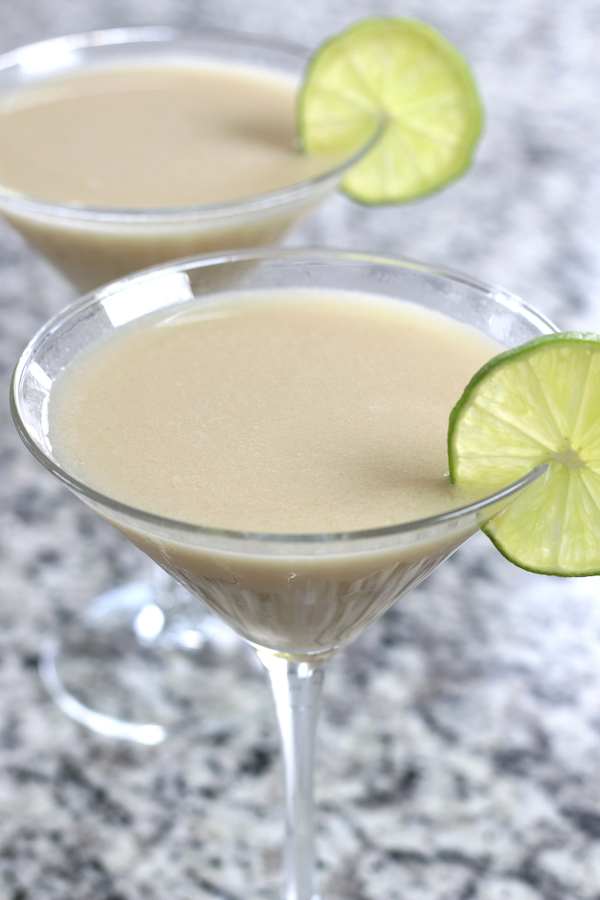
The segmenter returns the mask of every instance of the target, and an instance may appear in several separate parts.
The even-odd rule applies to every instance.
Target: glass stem
[[[259,656],[269,673],[282,741],[285,787],[285,838],[283,860],[283,900],[311,900],[318,897],[314,887],[315,869],[314,832],[314,763],[316,728],[324,670],[310,663],[294,661],[260,652]]]

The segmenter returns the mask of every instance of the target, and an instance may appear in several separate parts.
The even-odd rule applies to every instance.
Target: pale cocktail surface
[[[135,507],[181,521],[220,528],[278,533],[331,532],[380,527],[431,516],[467,502],[448,482],[446,443],[448,414],[473,373],[499,349],[497,344],[472,328],[410,305],[361,294],[291,291],[285,294],[234,294],[181,313],[171,311],[125,327],[68,370],[55,389],[50,414],[51,441],[65,467],[99,491]]]
[[[293,80],[244,67],[186,63],[113,67],[59,78],[11,93],[0,104],[0,183],[31,196],[54,201],[120,208],[156,208],[221,203],[272,191],[308,179],[326,167],[322,159],[304,156],[294,151],[296,85]]]

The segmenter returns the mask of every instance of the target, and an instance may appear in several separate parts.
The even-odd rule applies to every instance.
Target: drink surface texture
[[[176,65],[134,66],[97,70],[25,88],[5,97],[0,106],[0,182],[12,189],[46,200],[120,208],[159,208],[221,203],[276,190],[309,178],[325,167],[321,159],[304,156],[294,151],[295,126],[294,111],[296,86],[292,79],[233,66],[183,63]]]
[[[73,366],[58,387],[51,408],[51,440],[66,468],[103,493],[135,507],[184,522],[226,529],[279,533],[332,532],[374,528],[422,518],[459,506],[461,496],[447,478],[446,434],[449,411],[471,376],[499,347],[473,329],[404,303],[345,293],[320,294],[304,292],[260,296],[248,293],[127,326]]]

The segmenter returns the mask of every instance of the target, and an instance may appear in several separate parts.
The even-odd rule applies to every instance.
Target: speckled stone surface
[[[350,900],[598,900],[600,896],[600,583],[597,578],[572,580],[537,577],[512,568],[480,534],[335,661],[328,675],[321,727],[317,778],[319,867],[323,897]],[[37,678],[36,657],[42,638],[98,592],[134,577],[144,569],[139,554],[56,483],[31,459],[13,431],[6,400],[10,374],[20,351],[34,331],[73,296],[71,289],[6,226],[0,225],[0,451],[0,900],[228,900],[277,895],[282,790],[277,735],[270,715],[253,717],[243,728],[206,739],[178,737],[151,748],[100,738],[69,721],[51,704]],[[0,50],[67,32],[122,24],[167,23],[220,26],[281,37],[311,46],[365,14],[392,14],[426,19],[460,47],[475,67],[487,110],[487,131],[471,173],[444,193],[405,207],[367,210],[334,196],[290,241],[396,252],[465,270],[518,293],[565,327],[600,328],[600,52],[600,8],[594,0],[405,0],[305,0],[200,0],[6,0],[0,6]]]

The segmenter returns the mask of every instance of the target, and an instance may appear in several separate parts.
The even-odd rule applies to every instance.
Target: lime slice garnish
[[[493,358],[474,376],[451,413],[448,440],[451,481],[480,489],[509,484],[539,465],[547,465],[547,470],[483,529],[510,561],[531,571],[559,575],[590,575],[600,573],[600,335],[567,332],[543,336]]]
[[[470,164],[474,148],[482,128],[483,114],[476,86],[468,65],[459,52],[431,27],[418,21],[387,18],[374,18],[359,22],[323,45],[310,62],[298,100],[298,129],[301,146],[308,153],[350,153],[365,145],[382,128],[382,133],[375,145],[345,176],[341,188],[354,199],[370,204],[407,201],[437,190],[463,173]]]

